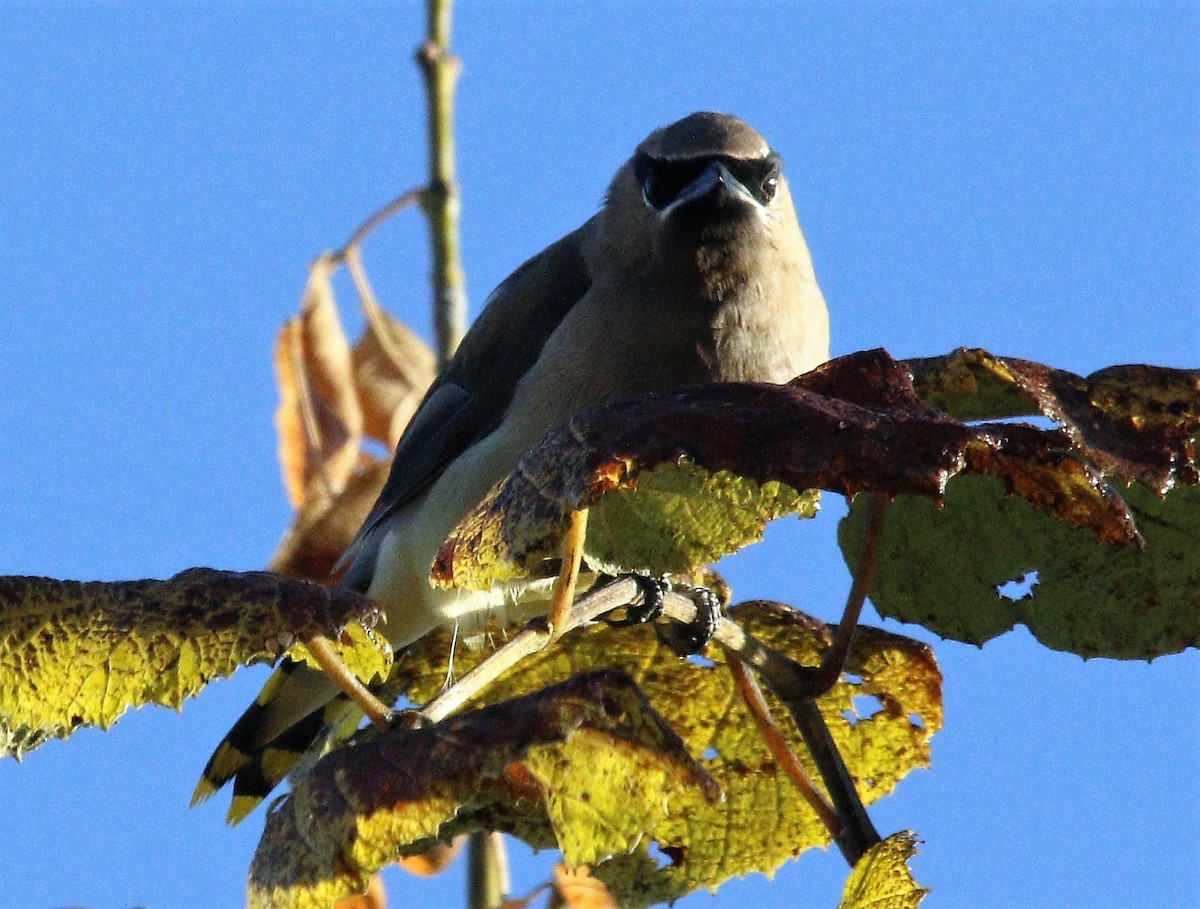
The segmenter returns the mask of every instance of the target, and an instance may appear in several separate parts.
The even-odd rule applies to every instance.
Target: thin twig
[[[400,211],[413,204],[422,202],[427,190],[423,187],[409,190],[387,203],[371,215],[356,228],[342,248],[328,255],[333,262],[339,264],[345,261],[351,250],[357,249],[369,234]]]
[[[769,707],[757,682],[747,664],[734,654],[730,654],[727,665],[755,723],[760,735],[780,767],[792,781],[834,839],[838,838],[841,832],[841,826],[835,813],[827,800],[815,787],[807,772],[794,753],[771,715]]]
[[[329,253],[316,256],[309,268],[309,275],[302,302],[302,316],[288,320],[283,336],[292,379],[296,388],[303,437],[306,445],[306,462],[310,465],[315,464],[315,474],[319,479],[325,495],[332,500],[336,493],[323,451],[325,440],[323,431],[315,410],[313,390],[308,371],[303,326],[314,291],[314,283],[329,285],[332,273],[336,266]]]
[[[424,378],[420,369],[414,368],[413,360],[401,352],[387,323],[387,317],[374,292],[361,260],[361,250],[356,246],[346,248],[344,261],[358,294],[362,310],[379,347],[393,369],[414,388],[418,388]]]
[[[553,640],[545,619],[535,619],[512,638],[454,684],[425,705],[419,714],[429,722],[437,722],[456,711],[467,701],[484,690],[508,670],[533,654],[545,649]],[[631,578],[622,578],[589,592],[574,602],[563,625],[563,633],[586,624],[603,614],[633,601],[641,593],[638,585]],[[685,598],[679,597],[683,602],[690,604]]]
[[[806,698],[797,701],[781,698],[795,722],[816,765],[838,819],[838,828],[834,840],[850,866],[854,867],[865,853],[881,839],[860,798],[853,780],[822,715],[814,700]]]
[[[466,331],[467,307],[459,237],[460,198],[455,169],[454,118],[454,91],[461,63],[450,51],[453,0],[427,0],[427,39],[417,51],[416,59],[423,73],[427,99],[430,181],[420,200],[429,222],[433,253],[433,310],[438,370],[448,365]],[[470,866],[467,899],[469,909],[490,909],[500,904],[508,888],[505,856],[498,846],[499,838],[478,836],[469,838],[468,861]]]
[[[430,181],[421,201],[430,223],[433,252],[434,317],[439,365],[447,363],[465,333],[467,309],[461,260],[459,233],[460,196],[456,176],[454,136],[454,91],[461,65],[450,49],[452,0],[427,0],[427,39],[417,52],[416,58],[424,76],[429,118],[428,143],[429,149]]]
[[[468,838],[468,891],[485,907],[501,907],[511,888],[509,877],[507,855],[502,834],[493,831],[479,830],[471,833]]]
[[[737,658],[755,669],[792,715],[817,766],[837,819],[827,826],[851,866],[880,838],[867,814],[850,775],[815,702],[813,679],[817,670],[800,665],[752,637],[736,623],[722,616],[713,637],[733,659]],[[458,681],[424,706],[419,716],[434,724],[457,710],[525,658],[546,648],[561,634],[552,636],[545,618],[532,620],[524,629]],[[573,603],[562,629],[562,635],[613,610],[632,603],[642,593],[639,585],[630,577],[622,577],[589,592]],[[684,624],[693,623],[698,612],[694,601],[671,590],[664,596],[663,616]]]

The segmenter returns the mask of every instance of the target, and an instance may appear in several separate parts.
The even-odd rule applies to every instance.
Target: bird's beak
[[[680,192],[674,201],[663,209],[659,215],[663,218],[669,217],[672,211],[700,200],[708,200],[709,204],[722,207],[736,200],[741,202],[758,205],[757,201],[736,177],[719,161],[713,161],[706,169]]]

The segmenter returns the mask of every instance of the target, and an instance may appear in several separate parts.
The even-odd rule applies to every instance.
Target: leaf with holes
[[[648,627],[617,629],[599,626],[572,633],[555,646],[528,658],[486,690],[480,703],[529,695],[579,673],[608,669],[629,673],[652,706],[723,789],[724,800],[712,803],[697,790],[668,793],[678,811],[645,828],[643,838],[630,853],[616,856],[591,868],[621,906],[640,906],[671,899],[755,871],[768,874],[805,849],[828,845],[826,830],[773,759],[758,734],[719,652],[710,647],[711,658],[678,659]],[[859,631],[846,675],[818,705],[866,803],[888,794],[909,771],[928,765],[930,740],[942,724],[940,675],[928,646],[866,626]],[[730,616],[766,644],[807,665],[816,665],[831,640],[832,628],[779,604],[756,602],[735,607]],[[449,653],[450,634],[440,633],[423,639],[398,665],[391,684],[418,703],[438,693]],[[812,774],[816,774],[799,733],[769,694],[790,744]],[[460,650],[455,657],[456,672],[467,672],[482,654]],[[554,845],[553,838],[532,839],[521,835],[537,847]]]
[[[1197,487],[1196,437],[1200,427],[1200,372],[1144,366],[1113,366],[1085,378],[1040,364],[963,349],[947,357],[912,362],[916,388],[927,400],[968,419],[1039,415],[1055,420],[1065,441],[1059,456],[1066,467],[1082,465],[1114,485],[1138,530],[1138,547],[1098,547],[1094,536],[1062,522],[1022,500],[1005,494],[1013,489],[984,478],[965,478],[950,485],[942,505],[903,496],[889,509],[879,569],[870,594],[881,614],[922,624],[945,637],[980,644],[1022,623],[1048,647],[1093,656],[1144,660],[1200,645],[1200,561],[1195,541],[1200,535],[1200,491]],[[863,503],[855,502],[838,535],[848,564],[857,564],[865,518]],[[1009,595],[1007,583],[1036,575],[1036,584],[1016,600]],[[1051,469],[1040,485],[1066,472]],[[1012,431],[1037,432],[1014,425]]]

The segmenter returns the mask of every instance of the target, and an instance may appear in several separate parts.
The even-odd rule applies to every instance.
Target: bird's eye
[[[634,160],[634,174],[642,193],[644,202],[656,211],[661,211],[677,199],[679,195],[692,181],[698,177],[707,165],[705,160],[695,161],[691,160],[677,161],[655,159],[645,153],[639,153]]]
[[[641,183],[642,194],[644,202],[654,208],[660,208],[659,199],[660,193],[657,192],[657,182],[653,174],[648,174],[643,179]]]
[[[768,202],[775,197],[778,186],[778,179],[776,175],[771,175],[761,181],[759,197],[762,202]]]

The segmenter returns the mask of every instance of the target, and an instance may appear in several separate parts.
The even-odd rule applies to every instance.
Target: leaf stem
[[[832,644],[823,655],[822,660],[811,681],[815,698],[832,689],[844,669],[870,585],[877,567],[879,550],[889,498],[882,493],[870,492],[869,497],[863,548],[841,620],[835,632]]]

